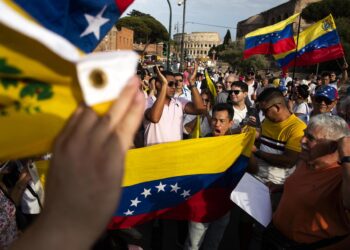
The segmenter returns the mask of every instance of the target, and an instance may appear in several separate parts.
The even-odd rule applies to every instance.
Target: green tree
[[[119,29],[122,27],[130,28],[130,29],[134,30],[134,38],[135,42],[140,43],[146,44],[144,51],[150,43],[156,43],[163,42],[168,40],[168,31],[160,22],[150,15],[141,12],[136,10],[132,10],[127,16],[122,18],[116,23],[116,27]]]
[[[306,21],[310,23],[319,21],[327,16],[331,13],[334,17],[337,28],[345,53],[348,63],[350,59],[350,31],[348,27],[350,26],[350,0],[325,0],[308,5],[302,12],[302,16]],[[328,62],[320,64],[320,70],[324,70],[328,69],[339,70],[340,65],[334,63],[335,62]]]
[[[221,60],[230,64],[230,66],[242,72],[244,72],[251,68],[258,69],[265,69],[270,68],[270,63],[268,59],[264,56],[263,55],[259,55],[253,56],[245,60],[242,60],[243,56],[243,50],[244,50],[242,41],[236,41],[232,43],[225,47],[222,45],[217,46],[218,56]]]
[[[227,30],[226,35],[225,35],[223,44],[225,45],[229,45],[232,41],[231,34],[230,30]]]

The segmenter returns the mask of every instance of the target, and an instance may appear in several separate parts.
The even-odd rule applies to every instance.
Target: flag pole
[[[293,69],[292,80],[292,86],[294,89],[294,83],[295,85],[294,81],[295,77],[296,67],[297,55],[298,51],[299,37],[301,25],[301,13],[299,16],[298,28],[297,35],[297,39],[295,52],[294,63]]]
[[[316,74],[316,78],[318,76],[319,68],[319,63],[317,63]]]

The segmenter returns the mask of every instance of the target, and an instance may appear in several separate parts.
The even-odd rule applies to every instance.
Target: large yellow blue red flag
[[[82,51],[78,49],[67,40],[44,28],[34,20],[21,11],[10,1],[1,1],[0,6],[1,11],[0,20],[0,128],[1,133],[0,140],[0,160],[7,159],[16,159],[41,154],[50,151],[53,140],[59,132],[67,119],[75,109],[79,102],[83,101],[92,106],[115,99],[123,86],[122,82],[128,81],[122,77],[130,78],[135,72],[137,61],[136,55],[132,60],[136,63],[131,66],[127,60],[132,52],[108,53],[83,55]],[[93,85],[89,79],[103,73],[107,77],[103,89]],[[108,108],[108,103],[94,107],[101,113]],[[113,93],[114,97],[104,99],[107,93]],[[118,75],[116,68],[125,73]]]
[[[131,227],[156,218],[190,220],[200,222],[210,222],[222,216],[228,212],[233,204],[230,200],[230,194],[246,170],[255,136],[255,128],[248,128],[244,134],[195,139],[157,145],[139,149],[129,150],[127,155],[125,173],[123,181],[123,191],[119,206],[110,224],[110,229]]]
[[[293,36],[293,23],[300,14],[301,13],[297,13],[286,19],[270,26],[264,27],[249,33],[245,37],[245,43],[244,58],[247,58],[253,55],[260,54],[278,54],[286,52],[296,47],[296,45]]]
[[[312,25],[300,33],[299,35],[297,52],[293,50],[274,56],[281,68],[285,70],[293,66],[301,66],[310,65],[343,57],[344,53],[336,27],[334,20],[331,14],[330,15]],[[297,36],[293,39],[297,40]]]

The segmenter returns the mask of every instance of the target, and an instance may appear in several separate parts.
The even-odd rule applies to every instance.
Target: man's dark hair
[[[215,112],[222,111],[227,111],[228,113],[228,114],[230,121],[233,120],[234,112],[232,105],[230,105],[226,103],[219,103],[215,105],[214,106],[212,110],[213,116]]]
[[[265,102],[270,102],[274,100],[278,100],[280,101],[282,105],[286,106],[285,98],[284,98],[283,94],[279,89],[275,88],[267,88],[258,96],[257,101],[258,103]]]
[[[238,87],[244,92],[248,92],[248,86],[245,82],[241,81],[235,81],[231,84],[231,88],[233,86]]]
[[[180,76],[183,80],[183,75],[180,73],[174,73],[174,77]]]
[[[297,92],[303,99],[307,99],[309,96],[309,89],[307,85],[298,85],[297,88]]]
[[[330,72],[323,72],[321,76],[324,77],[328,76],[329,78],[330,76]]]
[[[174,76],[174,73],[170,71],[164,71],[162,72],[161,72],[164,77],[169,76]],[[159,82],[161,81],[159,77],[157,75],[156,81]]]

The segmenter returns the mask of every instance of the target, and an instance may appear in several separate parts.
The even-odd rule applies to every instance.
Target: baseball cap
[[[317,89],[315,93],[315,97],[325,97],[332,101],[336,100],[338,97],[338,91],[333,87],[326,85],[327,86],[323,86]]]
[[[283,86],[279,86],[278,89],[282,92],[288,91],[288,88],[287,87],[282,85]]]

